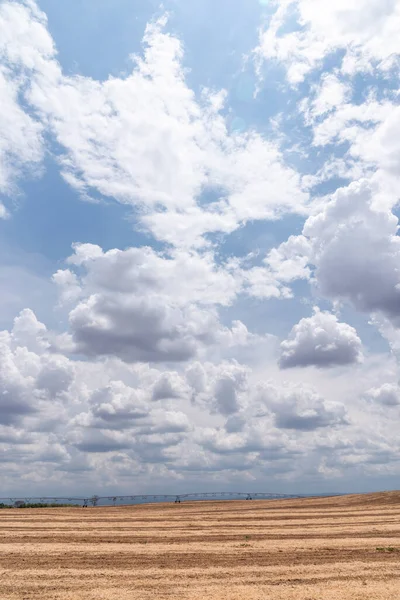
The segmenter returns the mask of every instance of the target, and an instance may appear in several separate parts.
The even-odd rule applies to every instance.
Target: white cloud
[[[124,251],[112,250],[104,253],[100,247],[88,244],[75,246],[75,253],[69,260],[70,264],[80,271],[80,277],[72,271],[58,271],[53,279],[61,287],[61,298],[78,301],[69,314],[70,329],[78,351],[93,356],[116,355],[128,361],[184,361],[196,355],[201,346],[212,344],[230,332],[220,325],[216,307],[230,305],[241,288],[240,273],[236,275],[214,263],[212,255],[175,251],[170,255],[160,254],[149,248],[131,248]]]
[[[330,112],[328,116],[314,125],[314,144],[317,146],[324,146],[333,142],[340,143],[347,142],[350,146],[350,154],[355,157],[363,158],[368,166],[374,166],[379,163],[379,155],[369,156],[365,153],[363,157],[358,156],[363,153],[362,146],[364,141],[373,134],[374,128],[378,125],[385,122],[388,117],[392,115],[394,108],[392,102],[388,101],[379,102],[372,97],[364,103],[358,105],[344,102],[336,105],[335,110]],[[308,115],[308,123],[312,123],[314,118],[317,116],[312,110]]]
[[[219,266],[215,263],[213,254],[181,251],[157,252],[150,247],[130,248],[123,250],[113,249],[105,252],[98,246],[91,244],[74,244],[74,254],[66,261],[74,267],[83,267],[87,272],[83,278],[85,288],[95,292],[100,289],[106,289],[124,294],[144,293],[174,296],[177,305],[195,301],[205,305],[230,305],[240,288],[241,281],[223,265]],[[71,281],[74,289],[79,287],[76,278],[67,271],[61,271],[68,281],[58,279],[57,283],[70,289]]]
[[[295,262],[312,268],[312,281],[318,294],[335,302],[349,302],[358,310],[368,313],[379,313],[391,320],[397,327],[399,323],[400,276],[398,265],[400,249],[400,241],[397,235],[398,219],[391,211],[374,203],[374,194],[376,187],[370,182],[364,179],[337,190],[332,196],[330,201],[318,212],[308,218],[304,226],[302,235],[288,241],[299,252]],[[278,247],[278,257],[282,253]],[[303,276],[300,270],[299,278]]]
[[[116,355],[128,361],[139,361],[150,362],[187,360],[196,354],[198,344],[213,343],[215,330],[218,326],[216,315],[209,311],[205,311],[195,307],[186,309],[172,304],[166,306],[163,301],[153,297],[136,299],[119,295],[98,295],[90,296],[71,311],[69,319],[75,342],[77,351],[91,356]]]
[[[154,384],[152,395],[152,400],[157,401],[161,400],[188,397],[190,389],[183,378],[177,372],[167,372],[162,374]]]
[[[69,269],[62,270],[60,269],[53,275],[52,280],[58,287],[60,298],[60,306],[68,305],[74,302],[80,298],[82,292],[77,275]]]
[[[12,1],[4,0],[0,7],[0,19],[2,34],[0,44],[0,52],[10,64],[34,72],[40,72],[51,58],[56,54],[53,41],[47,30],[47,19],[45,14],[41,11],[33,0]]]
[[[225,369],[225,372],[219,373],[213,385],[212,404],[215,411],[223,415],[230,415],[239,411],[240,407],[240,393],[246,391],[248,386],[247,379],[248,374],[244,368],[239,366],[230,367]]]
[[[94,390],[90,395],[88,399],[88,404],[90,408],[88,413],[82,413],[76,417],[75,422],[80,425],[97,429],[108,430],[120,430],[129,429],[142,422],[150,414],[150,407],[148,399],[144,392],[128,386],[121,381],[110,381],[107,386]]]
[[[381,434],[383,430],[387,433],[392,425],[384,411],[374,413],[374,431],[370,427],[362,398],[341,403],[326,400],[316,389],[296,383],[287,384],[271,381],[234,361],[191,363],[183,370],[172,371],[141,365],[129,366],[114,358],[99,362],[73,360],[51,353],[42,341],[50,333],[27,311],[16,322],[14,331],[1,333],[1,388],[12,395],[12,403],[3,393],[0,443],[3,459],[1,467],[4,489],[15,489],[15,474],[30,482],[31,489],[66,491],[70,494],[74,486],[107,486],[127,490],[134,472],[144,492],[150,476],[164,483],[185,476],[185,481],[195,481],[200,472],[204,481],[226,477],[228,482],[238,474],[239,478],[256,477],[260,481],[274,481],[278,487],[282,477],[295,478],[330,477],[332,470],[356,471],[361,477],[364,469],[378,473],[383,464],[391,463],[396,447],[388,448]],[[368,387],[363,394],[371,402]]]
[[[386,383],[378,388],[372,388],[366,392],[366,397],[370,399],[375,402],[387,407],[391,407],[400,405],[400,391],[398,385]]]
[[[337,74],[324,74],[321,86],[311,85],[311,98],[304,98],[299,105],[299,110],[303,117],[305,125],[311,129],[313,152],[318,151],[322,148],[330,155],[316,174],[308,176],[311,186],[336,177],[354,181],[364,178],[368,179],[373,190],[373,205],[385,210],[393,208],[398,202],[400,151],[398,136],[400,125],[400,113],[397,99],[398,93],[389,80],[384,82],[377,76],[371,78],[371,85],[360,90],[352,86],[347,79],[341,77]],[[336,89],[334,102],[327,106],[327,93],[332,87]],[[309,148],[303,148],[308,155]]]
[[[319,215],[309,218],[304,228],[304,235],[311,243],[313,248],[311,262],[316,266],[315,275],[319,292],[330,299],[341,301],[349,301],[359,310],[370,312],[381,312],[396,323],[399,316],[400,281],[398,267],[398,260],[400,249],[400,241],[397,236],[398,220],[391,212],[372,208],[373,192],[368,182],[356,182],[336,192],[331,202]]]
[[[343,404],[336,402],[327,402],[312,389],[298,385],[279,387],[272,383],[260,385],[257,394],[260,401],[273,413],[276,426],[281,429],[305,431],[312,431],[321,428],[347,425],[346,410]]]
[[[0,5],[0,31],[2,32],[0,42],[0,100],[1,104],[0,123],[0,193],[11,197],[16,195],[18,179],[24,174],[36,175],[44,156],[44,125],[21,105],[21,98],[29,87],[31,73],[43,67],[54,52],[53,43],[46,29],[46,19],[33,2],[20,3],[4,1]],[[0,204],[0,218],[8,215],[6,209]]]
[[[58,397],[68,390],[74,378],[74,370],[69,360],[63,356],[46,356],[42,362],[41,368],[37,377],[36,384],[38,390],[44,390],[53,398]]]
[[[394,65],[400,52],[400,46],[397,33],[400,27],[400,8],[397,0],[338,0],[333,3],[323,3],[318,0],[276,0],[277,9],[269,24],[261,33],[259,46],[257,51],[258,56],[265,60],[277,60],[286,66],[288,81],[293,84],[301,82],[314,69],[322,66],[324,58],[340,50],[344,50],[344,55],[341,61],[341,71],[352,75],[359,71],[371,71],[376,67],[386,72]],[[292,25],[290,32],[281,33],[281,27]],[[298,27],[294,31],[292,23],[294,17]]]
[[[331,111],[344,104],[350,95],[352,90],[350,85],[340,80],[336,74],[332,73],[328,73],[323,75],[320,82],[316,87],[314,100],[311,103],[310,112],[313,118],[322,116]]]
[[[280,367],[285,368],[314,366],[321,368],[348,365],[362,361],[362,345],[355,329],[346,323],[340,323],[335,315],[314,309],[314,315],[309,318],[305,318],[295,325],[289,335],[288,339],[282,342],[281,347]]]
[[[39,166],[44,156],[43,137],[42,139],[43,126],[20,108],[18,98],[22,85],[18,84],[12,71],[1,65],[1,46],[0,48],[0,100],[2,108],[0,114],[0,194],[11,196],[16,193],[16,186],[18,178],[25,172],[33,172],[33,168]],[[0,203],[0,218],[7,217],[7,211]],[[0,29],[3,30],[0,13]]]
[[[309,280],[311,272],[308,263],[309,244],[305,237],[299,236],[290,236],[287,242],[283,242],[278,248],[273,248],[262,261],[262,266],[256,266],[241,270],[241,277],[243,278],[245,291],[250,296],[261,299],[278,298],[285,299],[293,297],[292,289],[287,285],[297,279]]]
[[[28,416],[38,414],[46,402],[54,399],[59,391],[67,389],[71,380],[64,369],[64,377],[60,376],[68,361],[62,357],[55,357],[43,361],[42,356],[48,347],[45,340],[46,328],[38,322],[31,311],[25,310],[15,319],[13,328],[11,332],[4,331],[0,333],[0,419],[2,425],[18,425]]]
[[[143,223],[158,239],[175,244],[189,246],[204,244],[203,234],[211,232],[231,232],[248,220],[277,218],[288,212],[303,213],[308,200],[307,192],[302,191],[300,178],[295,170],[286,166],[276,143],[262,137],[254,131],[244,134],[229,134],[222,112],[226,93],[205,89],[198,99],[186,83],[182,64],[183,48],[179,39],[165,32],[166,17],[148,25],[143,39],[144,55],[132,57],[133,65],[131,73],[125,78],[111,77],[102,83],[86,77],[64,76],[57,61],[53,43],[47,31],[44,14],[23,4],[5,2],[8,29],[7,62],[29,73],[29,85],[24,92],[24,98],[65,151],[60,158],[64,178],[84,197],[99,193],[140,209]],[[212,194],[214,201],[203,200],[204,193]],[[25,41],[31,39],[32,47]]]
[[[28,309],[24,309],[20,313],[14,320],[12,332],[12,340],[15,345],[25,347],[30,351],[40,354],[49,348],[50,344],[48,340],[48,336],[46,326],[38,320],[32,310]]]

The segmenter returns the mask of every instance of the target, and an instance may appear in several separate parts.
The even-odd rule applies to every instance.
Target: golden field
[[[100,508],[13,509],[0,511],[0,600],[138,600],[175,598],[185,600],[289,600],[375,600],[400,598],[400,492],[336,498],[265,501],[195,502]]]

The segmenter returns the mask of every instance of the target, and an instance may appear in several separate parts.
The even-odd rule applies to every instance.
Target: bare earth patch
[[[70,508],[1,510],[0,515],[0,600],[139,600],[176,598],[180,600],[289,600],[375,600],[400,598],[400,492],[336,498],[268,501],[193,502],[110,508],[82,509]]]

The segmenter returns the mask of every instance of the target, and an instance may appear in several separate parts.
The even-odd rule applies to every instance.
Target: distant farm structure
[[[175,494],[154,494],[122,495],[104,496],[94,495],[86,497],[77,497],[73,496],[65,497],[28,497],[24,498],[18,497],[0,498],[0,508],[24,508],[68,506],[80,506],[84,508],[102,506],[117,506],[135,504],[166,502],[171,502],[178,504],[184,501],[209,500],[246,500],[269,499],[273,500],[282,499],[293,499],[310,497],[310,495],[298,494],[287,494],[264,492],[245,493],[241,492],[195,492],[197,493]]]

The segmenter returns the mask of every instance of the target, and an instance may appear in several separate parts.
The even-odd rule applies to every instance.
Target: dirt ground
[[[138,600],[175,598],[179,600],[289,600],[375,600],[400,598],[400,491],[381,494],[335,498],[273,501],[192,502],[109,508],[12,509],[0,511],[0,600]]]

